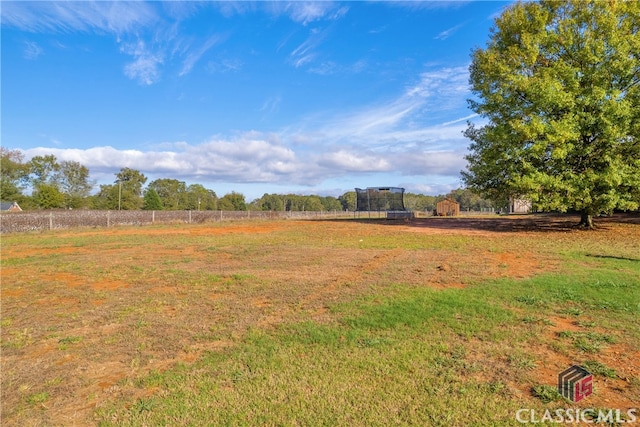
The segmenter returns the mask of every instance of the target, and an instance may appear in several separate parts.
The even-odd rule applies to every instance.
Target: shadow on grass
[[[595,258],[612,259],[619,260],[636,262],[640,262],[640,259],[620,256],[603,255],[591,254],[587,254],[586,256]]]
[[[580,216],[575,214],[533,214],[529,215],[508,215],[487,218],[479,217],[439,217],[417,218],[409,220],[395,219],[365,218],[341,220],[327,220],[331,221],[351,221],[390,225],[407,225],[411,227],[439,230],[458,230],[503,232],[507,233],[520,232],[554,232],[583,230],[585,232],[591,232],[578,227]],[[598,217],[593,220],[596,229],[607,230],[611,224],[631,224],[640,225],[640,213],[621,213],[605,217]]]

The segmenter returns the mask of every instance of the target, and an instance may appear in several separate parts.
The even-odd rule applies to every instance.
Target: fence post
[[[107,228],[111,227],[110,226],[110,211],[107,211]]]
[[[50,212],[49,217],[49,230],[53,230],[53,212]]]
[[[152,224],[156,223],[155,222],[155,210],[153,210],[152,213]]]

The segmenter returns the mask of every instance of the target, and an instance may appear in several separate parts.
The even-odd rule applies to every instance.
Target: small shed
[[[0,202],[0,211],[5,212],[21,212],[22,210],[18,204],[18,203],[14,201],[15,202]]]
[[[509,199],[509,214],[526,214],[531,212],[532,208],[532,202],[528,200],[524,199],[514,198]]]
[[[441,201],[436,204],[436,215],[441,216],[455,216],[459,215],[460,211],[460,204],[450,199],[446,199]]]

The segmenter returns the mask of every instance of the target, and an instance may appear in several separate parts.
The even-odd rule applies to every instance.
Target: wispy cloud
[[[219,43],[223,40],[223,37],[219,35],[216,35],[209,37],[201,47],[195,50],[190,51],[187,55],[183,62],[182,68],[179,74],[181,76],[188,74],[205,53],[215,45]]]
[[[289,56],[291,63],[297,68],[307,64],[317,57],[316,49],[326,37],[326,33],[320,30],[313,29],[308,38],[294,49],[292,51]]]
[[[450,117],[451,111],[465,109],[465,95],[468,91],[468,67],[447,67],[423,72],[414,84],[409,86],[394,99],[381,100],[377,105],[367,107],[324,120],[317,116],[310,118],[308,123],[322,123],[318,130],[331,139],[338,139],[368,145],[375,143],[394,144],[401,140],[405,143],[423,138],[425,126],[443,126],[438,121],[440,117]]]
[[[225,41],[225,36],[217,34],[211,36],[200,45],[179,34],[179,21],[188,18],[205,5],[195,2],[89,1],[53,1],[49,2],[4,2],[1,11],[2,25],[36,33],[57,33],[80,32],[112,35],[120,45],[120,51],[133,59],[123,67],[125,75],[145,86],[159,82],[162,66],[174,61],[179,61],[178,75],[183,76],[191,72],[193,68],[212,47]],[[348,12],[348,5],[326,1],[310,2],[293,2],[260,3],[240,2],[216,2],[216,7],[225,16],[262,11],[278,16],[285,15],[295,22],[304,25],[323,20],[328,21],[339,19]],[[291,52],[290,61],[296,68],[308,65],[318,57],[317,48],[323,39],[323,33],[312,28],[310,37]],[[238,70],[239,62],[227,62],[207,63],[209,70]],[[25,51],[25,58],[36,59],[42,52],[36,44],[30,44]]]
[[[179,76],[188,74],[205,53],[215,45],[223,40],[222,35],[213,35],[193,49],[179,34],[179,20],[187,18],[197,11],[200,5],[191,2],[171,4],[148,2],[92,1],[66,2],[4,2],[2,9],[2,25],[36,33],[55,33],[80,32],[109,35],[115,38],[122,53],[133,58],[123,68],[125,76],[138,82],[143,85],[152,85],[160,80],[161,66],[171,59],[181,61]],[[35,59],[43,52],[38,45],[32,43],[27,45],[24,56],[29,59]]]
[[[333,20],[340,19],[348,12],[349,8],[343,4],[326,1],[300,1],[284,2],[276,1],[274,2],[265,3],[265,7],[273,14],[277,16],[284,15],[288,16],[293,21],[305,25],[316,21],[325,20]]]
[[[325,61],[315,66],[308,67],[308,72],[315,74],[322,75],[333,75],[341,73],[356,74],[361,72],[367,69],[368,65],[367,61],[363,60],[359,60],[353,63],[344,65],[337,63],[334,61]]]
[[[121,51],[134,57],[133,61],[125,65],[124,70],[126,76],[137,81],[141,84],[146,85],[150,85],[156,83],[160,77],[159,65],[163,63],[163,54],[158,52],[153,52],[148,48],[143,40],[139,40],[135,43],[129,44],[122,44]]]
[[[240,59],[234,58],[227,58],[217,61],[208,61],[206,66],[206,70],[211,73],[215,73],[236,72],[242,69],[243,63]]]
[[[447,39],[454,34],[464,26],[464,24],[459,24],[457,25],[452,27],[439,33],[438,35],[434,37],[434,39],[441,40],[445,40]]]
[[[260,109],[261,112],[272,113],[277,112],[281,103],[282,99],[283,98],[279,95],[268,98],[266,101],[265,101]]]
[[[43,54],[43,49],[35,42],[25,42],[24,46],[25,46],[23,55],[25,59],[32,60],[36,60],[39,56]]]
[[[80,31],[85,32],[100,31],[106,33],[122,34],[131,32],[156,22],[158,17],[152,4],[145,2],[105,2],[99,1],[65,2],[18,2],[3,2],[1,13],[3,26],[5,25],[32,32],[42,32],[59,33]]]

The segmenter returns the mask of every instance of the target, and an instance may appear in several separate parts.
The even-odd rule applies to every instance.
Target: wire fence
[[[45,211],[7,212],[0,213],[0,234],[87,227],[91,228],[124,226],[129,225],[138,226],[167,223],[181,223],[192,224],[224,221],[289,219],[300,220],[353,218],[358,219],[408,219],[418,217],[432,216],[432,212],[398,212],[376,211],[369,212],[329,211],[144,211],[140,210],[132,211],[124,210],[118,211],[90,210],[50,210]],[[464,215],[485,214],[491,212],[460,212]]]
[[[9,233],[48,230],[87,227],[109,227],[131,225],[144,225],[168,223],[203,223],[207,222],[261,219],[310,219],[352,217],[354,213],[337,211],[327,212],[284,212],[262,211],[131,211],[124,210],[118,211],[89,210],[57,210],[49,211],[13,212],[0,214],[0,233],[4,234]]]

